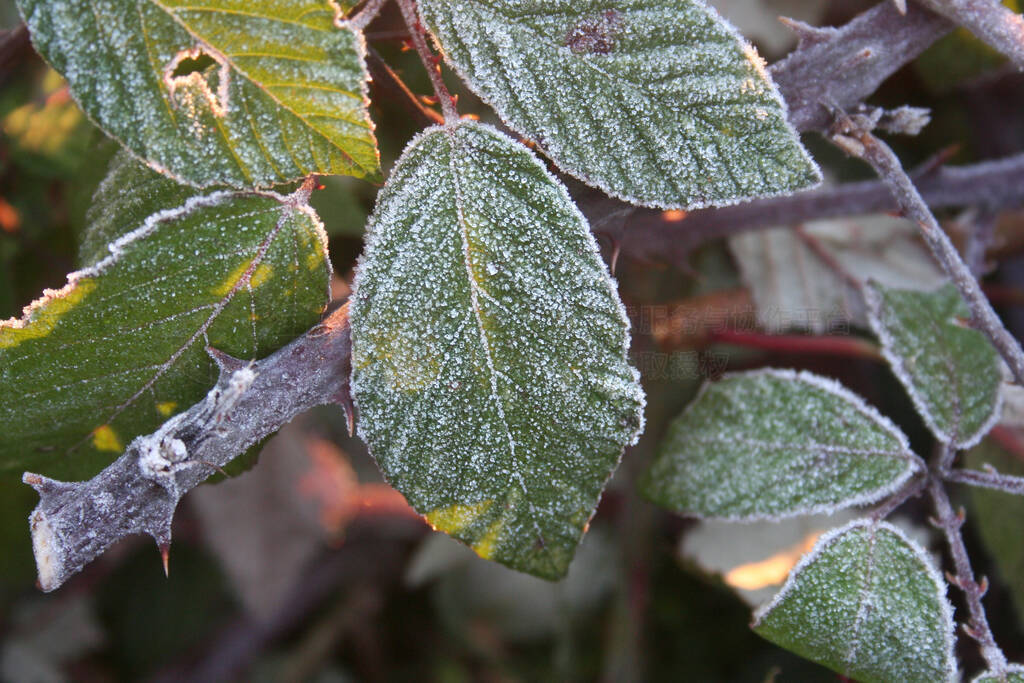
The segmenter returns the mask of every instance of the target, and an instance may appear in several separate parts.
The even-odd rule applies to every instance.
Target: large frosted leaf
[[[876,284],[866,289],[870,324],[881,342],[883,353],[929,427],[938,438],[959,448],[967,448],[977,443],[998,419],[1002,381],[999,355],[981,332],[965,326],[970,314],[955,287],[951,283],[931,293],[887,288]]]
[[[187,182],[203,186],[224,183],[238,187],[267,186],[315,173],[356,175],[377,179],[379,171],[375,141],[366,108],[363,36],[335,18],[340,11],[330,0],[63,0],[17,0],[37,49],[68,81],[73,96],[102,128],[147,162]]]
[[[859,520],[825,535],[811,552],[801,560],[775,598],[756,612],[752,628],[768,640],[863,683],[899,681],[929,683],[955,680],[952,609],[945,596],[945,584],[921,548],[890,524]]]
[[[330,268],[320,222],[301,196],[283,197],[272,193],[222,192],[196,195],[121,155],[98,191],[84,250],[88,267],[71,274],[63,290],[49,290],[26,310],[26,317],[0,322],[0,419],[5,435],[0,441],[0,470],[30,469],[63,478],[87,477],[116,457],[134,436],[151,431],[169,416],[192,405],[214,384],[217,374],[204,348],[207,344],[243,359],[266,355],[315,323],[326,303]],[[114,240],[104,256],[91,238],[100,236]]]
[[[628,322],[586,223],[565,192],[528,150],[485,125],[465,121],[446,128],[432,127],[408,145],[381,194],[370,224],[366,254],[357,274],[352,312],[353,392],[359,411],[360,432],[390,482],[436,527],[471,545],[479,555],[550,579],[564,575],[585,526],[624,447],[634,441],[642,421],[642,392],[627,360]]]
[[[780,370],[762,370],[733,375],[706,385],[691,405],[672,424],[655,461],[642,483],[644,494],[660,504],[684,514],[736,520],[768,519],[825,511],[880,500],[897,489],[920,468],[904,434],[887,419],[836,382],[809,373]]]
[[[921,240],[918,227],[907,219],[884,215],[814,221],[802,225],[800,233],[791,226],[748,232],[730,238],[729,245],[754,300],[759,325],[772,332],[802,328],[818,334],[848,329],[849,323],[864,327],[868,326],[861,283],[870,279],[892,286],[919,289],[933,289],[942,285],[946,278]]]
[[[648,206],[693,208],[732,203],[744,198],[785,193],[817,183],[820,174],[786,120],[786,109],[755,51],[712,10],[696,0],[551,0],[542,3],[513,0],[420,0],[422,16],[439,41],[447,59],[480,97],[492,104],[509,126],[532,140],[564,170],[616,197]]]

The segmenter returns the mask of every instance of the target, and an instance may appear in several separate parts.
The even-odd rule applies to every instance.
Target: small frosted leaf
[[[555,0],[527,3],[510,0],[420,0],[423,18],[438,40],[447,59],[478,95],[491,104],[511,128],[534,141],[561,169],[612,195],[639,204],[667,208],[694,208],[727,204],[753,197],[786,193],[818,183],[820,174],[787,121],[786,108],[753,48],[713,10],[697,0],[614,1],[602,0]]]
[[[979,441],[999,417],[1002,378],[999,355],[981,332],[965,326],[971,315],[955,287],[951,283],[931,293],[887,288],[873,283],[865,289],[871,326],[881,343],[883,353],[929,427],[938,438],[958,448],[968,448]]]
[[[528,150],[485,125],[465,121],[446,128],[432,127],[411,142],[395,167],[371,217],[365,255],[357,273],[351,317],[353,352],[352,390],[359,410],[359,430],[389,481],[436,527],[472,546],[479,555],[546,578],[562,577],[624,446],[634,441],[642,423],[643,397],[636,372],[627,362],[628,320],[585,221],[564,189]]]
[[[836,510],[842,507],[878,501],[896,490],[920,468],[904,434],[887,419],[836,382],[810,373],[781,370],[761,370],[727,376],[721,381],[707,384],[691,405],[671,425],[657,457],[642,483],[643,493],[653,501],[681,513],[702,517],[738,520],[769,519]]]
[[[36,48],[67,80],[72,94],[93,120],[135,154],[158,169],[193,185],[269,186],[317,173],[379,178],[379,162],[365,95],[367,76],[362,35],[337,18],[342,8],[331,0],[292,0],[274,3],[239,0],[17,0]]]
[[[930,683],[955,680],[952,609],[945,596],[946,586],[922,549],[891,524],[859,520],[823,536],[813,550],[801,560],[775,598],[756,612],[752,628],[761,636],[804,657],[864,683],[896,681]]]
[[[1014,664],[1007,667],[1005,677],[1002,677],[988,670],[972,680],[972,683],[1024,683],[1024,666],[1018,664]]]
[[[201,399],[217,379],[217,372],[204,347],[209,345],[240,358],[262,357],[315,324],[326,304],[330,271],[321,223],[300,197],[252,192],[195,193],[150,170],[121,153],[97,193],[83,247],[84,268],[71,274],[62,290],[47,290],[43,297],[26,308],[25,318],[0,321],[0,423],[5,431],[0,443],[0,471],[29,469],[59,478],[86,478],[117,457],[134,436],[152,431],[162,422]]]

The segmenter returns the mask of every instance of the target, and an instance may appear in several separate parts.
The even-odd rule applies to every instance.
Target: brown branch
[[[955,23],[966,28],[990,46],[1006,56],[1020,69],[1024,69],[1024,18],[995,0],[916,0],[920,5],[925,6]]]
[[[88,482],[65,483],[27,472],[22,479],[37,490],[42,498],[29,519],[41,589],[52,591],[114,543],[129,534],[148,534],[154,537],[165,559],[171,540],[171,522],[180,497],[244,451],[308,408],[333,402],[342,404],[351,416],[351,403],[348,390],[350,359],[348,304],[344,304],[317,326],[264,360],[247,363],[211,350],[221,369],[220,379],[204,400],[169,420],[154,433],[134,439],[121,457]]]
[[[949,481],[1002,491],[1011,494],[1024,495],[1024,477],[1002,474],[990,468],[986,471],[959,469],[952,469],[944,475],[945,480]]]
[[[573,185],[575,197],[596,231],[613,237],[625,255],[635,258],[685,265],[692,251],[710,241],[754,230],[791,225],[813,220],[895,211],[900,208],[886,185],[880,181],[864,181],[804,192],[788,196],[757,200],[733,206],[695,211],[685,214],[630,207],[577,184]],[[978,206],[991,211],[1024,205],[1024,153],[1009,158],[960,167],[939,167],[914,176],[915,183],[927,203],[934,208]]]
[[[397,0],[403,18],[409,30],[413,44],[427,72],[440,104],[444,118],[447,123],[456,123],[460,119],[455,106],[455,99],[448,90],[441,75],[440,64],[441,58],[432,52],[426,40],[426,31],[419,18],[415,0]]]
[[[1008,365],[1018,384],[1024,386],[1024,352],[1015,338],[1008,332],[983,293],[977,280],[963,261],[947,235],[941,228],[925,201],[891,149],[871,133],[856,116],[838,115],[831,138],[847,152],[862,159],[872,166],[889,188],[903,213],[918,224],[922,237],[936,260],[953,282],[970,309],[974,325],[986,335]]]
[[[886,0],[839,28],[817,28],[790,20],[786,21],[800,36],[798,47],[785,58],[770,67],[770,72],[789,108],[789,120],[798,131],[824,131],[833,120],[825,104],[834,103],[849,110],[872,94],[891,75],[952,29],[950,22],[922,7],[911,6],[904,16],[890,2]]]
[[[947,574],[947,580],[962,590],[965,595],[970,617],[968,622],[964,625],[964,630],[980,644],[983,656],[991,673],[997,677],[1004,676],[1007,668],[1007,662],[1005,656],[994,640],[981,600],[987,589],[987,580],[980,584],[975,578],[961,533],[961,528],[964,522],[964,515],[962,509],[958,515],[953,510],[942,480],[939,476],[932,475],[929,481],[928,489],[935,505],[936,517],[932,522],[945,534],[956,571],[955,575]]]
[[[367,65],[371,78],[371,89],[382,91],[394,96],[406,109],[420,126],[443,125],[444,121],[443,117],[433,110],[423,105],[418,97],[413,93],[373,47],[367,45]]]

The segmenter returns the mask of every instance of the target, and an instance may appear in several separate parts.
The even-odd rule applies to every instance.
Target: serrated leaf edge
[[[780,107],[785,127],[798,148],[803,159],[815,178],[814,182],[795,190],[782,190],[754,195],[687,204],[647,201],[619,192],[582,172],[567,167],[550,155],[549,151],[538,144],[534,145],[562,171],[591,187],[595,188],[614,198],[636,206],[668,210],[694,210],[723,207],[740,204],[754,199],[787,196],[817,187],[822,183],[823,177],[820,167],[800,141],[800,135],[790,121],[788,106],[768,72],[765,61],[734,25],[723,17],[715,8],[701,3],[701,8],[719,22],[725,31],[733,37],[764,80],[773,99]],[[453,62],[433,31],[428,32],[434,45],[449,67],[476,96],[495,112],[503,123],[511,130],[527,138],[526,133],[519,130],[473,82],[459,66]],[[417,9],[419,19],[423,26],[428,26],[419,3]]]
[[[937,568],[929,561],[926,551],[897,527],[885,521],[875,521],[865,518],[861,518],[827,532],[821,536],[812,550],[803,556],[790,572],[782,589],[766,603],[757,608],[753,614],[751,628],[756,629],[767,616],[795,589],[798,578],[803,570],[818,559],[832,543],[845,534],[859,528],[869,529],[873,535],[883,529],[894,534],[912,550],[926,574],[936,588],[942,620],[945,625],[943,633],[947,680],[952,681],[956,680],[957,667],[954,652],[954,640],[955,626],[953,619],[953,609],[947,597],[947,585]],[[858,616],[863,608],[863,591],[858,606]],[[854,644],[850,659],[855,655],[859,642]]]
[[[768,376],[790,381],[807,383],[842,399],[898,440],[901,448],[906,455],[907,468],[885,486],[844,499],[836,503],[823,503],[778,514],[730,515],[705,515],[693,512],[679,513],[692,518],[740,523],[751,523],[761,521],[777,522],[794,517],[817,514],[833,514],[844,509],[873,503],[883,499],[899,490],[910,478],[926,469],[925,465],[912,449],[907,437],[889,418],[837,381],[808,371],[769,367],[750,371],[724,373],[719,381],[734,378]],[[707,391],[715,387],[720,382],[708,381],[701,387],[696,396],[677,419],[689,413]],[[651,500],[660,506],[664,503]]]
[[[906,369],[903,358],[894,352],[894,339],[881,320],[882,296],[878,288],[880,284],[871,279],[863,288],[867,316],[870,327],[880,342],[880,351],[911,400],[916,410],[935,437],[945,444],[954,446],[960,449],[968,449],[978,444],[998,422],[1002,413],[1004,392],[998,390],[991,415],[970,438],[957,440],[941,429],[923,397],[917,390],[910,374]],[[948,285],[943,285],[933,290],[922,290],[922,293],[935,294]]]

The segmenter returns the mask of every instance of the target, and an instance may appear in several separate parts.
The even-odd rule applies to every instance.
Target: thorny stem
[[[456,122],[460,119],[455,106],[455,101],[444,82],[440,70],[440,56],[433,53],[427,43],[425,28],[420,21],[416,7],[415,0],[397,0],[404,20],[409,30],[412,42],[429,76],[440,105],[446,123],[451,124]]]
[[[995,0],[917,0],[920,4],[966,28],[983,41],[1009,58],[1019,68],[1024,69],[1024,18]]]
[[[1018,384],[1024,386],[1024,353],[1020,345],[1006,329],[981,290],[980,286],[939,224],[891,149],[854,118],[840,113],[830,139],[847,152],[862,159],[871,165],[882,180],[886,183],[904,214],[917,223],[925,242],[940,265],[956,286],[971,311],[973,323],[984,332],[1008,365]]]
[[[348,20],[349,25],[353,28],[360,31],[364,30],[376,17],[387,0],[367,0],[361,9]]]
[[[1002,491],[1011,494],[1024,495],[1024,477],[1002,474],[990,468],[986,471],[959,469],[950,470],[944,474],[944,480]]]
[[[945,535],[956,570],[956,575],[947,574],[947,580],[962,590],[965,595],[969,613],[969,621],[964,626],[964,631],[979,643],[984,658],[991,673],[1000,680],[1005,680],[1007,661],[1005,655],[995,642],[981,601],[987,589],[987,581],[983,579],[982,585],[976,581],[961,533],[964,517],[963,509],[958,513],[954,513],[942,479],[941,469],[928,477],[928,489],[935,506],[936,516],[933,522]],[[946,461],[950,449],[946,447],[940,455],[940,460]]]

